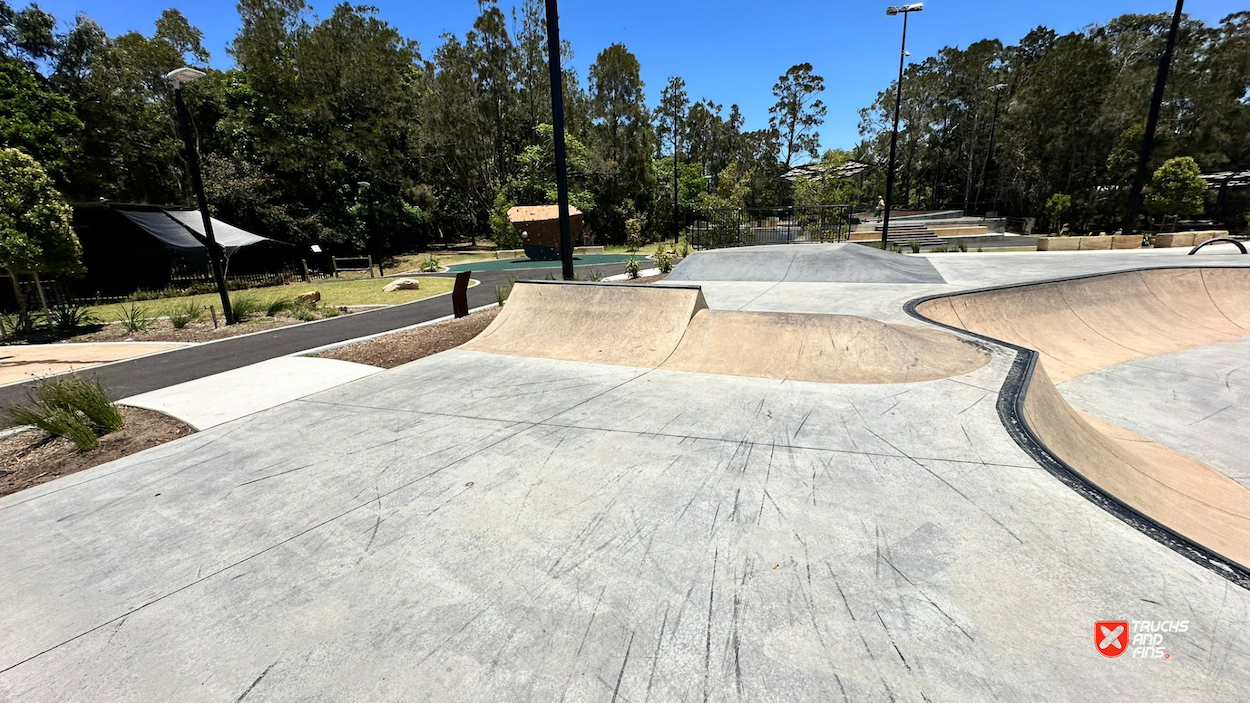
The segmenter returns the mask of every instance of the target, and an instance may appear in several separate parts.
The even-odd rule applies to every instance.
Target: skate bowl
[[[920,382],[959,375],[979,369],[991,360],[987,349],[943,331],[886,323],[849,315],[747,312],[708,309],[699,287],[572,283],[539,281],[516,283],[503,311],[481,335],[460,347],[466,350],[646,368],[824,383],[872,384]]]
[[[902,255],[859,244],[838,243],[834,244],[795,244],[701,251],[682,260],[668,277],[668,281],[712,281],[858,283],[940,284],[947,282],[927,258]]]
[[[1201,461],[1070,406],[1055,385],[1127,361],[1193,348],[1250,335],[1250,268],[1141,270],[977,291],[921,300],[913,306],[914,312],[925,319],[1020,348],[1025,363],[1015,388],[1016,408],[1004,416],[1004,423],[1023,422],[1023,434],[1016,439],[1045,466],[1049,455],[1132,518],[1140,518],[1199,549],[1244,569],[1250,568],[1250,490]]]

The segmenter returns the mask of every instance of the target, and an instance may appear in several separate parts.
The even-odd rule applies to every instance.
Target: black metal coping
[[[1145,515],[1094,484],[1046,446],[1028,423],[1022,406],[1040,355],[1034,350],[974,332],[935,321],[919,313],[917,308],[925,302],[977,293],[1058,283],[1145,271],[1236,268],[1250,268],[1246,266],[1231,266],[1217,267],[1192,265],[1185,266],[1145,267],[987,287],[925,296],[910,300],[904,306],[904,311],[915,319],[1013,350],[1016,356],[998,395],[997,412],[1008,434],[1035,461],[1061,482],[1088,500],[1139,531],[1197,564],[1214,572],[1245,589],[1250,590],[1250,569],[1216,553]]]

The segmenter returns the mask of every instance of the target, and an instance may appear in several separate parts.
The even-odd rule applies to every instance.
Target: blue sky
[[[563,0],[560,4],[562,38],[571,40],[575,53],[574,66],[583,77],[598,52],[613,42],[624,42],[640,59],[649,103],[654,105],[668,76],[682,75],[692,98],[706,97],[725,105],[740,104],[750,130],[766,125],[772,86],[792,64],[809,61],[826,81],[824,100],[829,110],[821,135],[824,147],[851,147],[858,139],[858,113],[896,74],[901,19],[885,15],[886,0],[824,0],[820,2],[739,0]],[[920,60],[947,45],[963,46],[991,36],[1012,44],[1035,26],[1044,25],[1065,33],[1127,13],[1171,12],[1173,0],[1038,0],[1012,3],[999,0],[931,0],[909,23],[908,47],[912,60]],[[131,29],[149,33],[163,8],[176,6],[204,33],[214,68],[228,68],[232,63],[225,50],[239,26],[233,0],[46,0],[40,5],[66,23],[83,11],[114,35]],[[421,44],[423,57],[431,56],[444,31],[464,35],[479,11],[476,0],[374,0],[381,17]],[[1245,0],[1188,0],[1186,13],[1212,24],[1231,13],[1246,8]],[[315,13],[327,16],[334,4],[311,0]],[[506,11],[512,0],[500,0]]]

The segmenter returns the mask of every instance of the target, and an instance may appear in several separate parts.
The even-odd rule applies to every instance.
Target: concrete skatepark
[[[658,287],[522,283],[492,327],[468,345],[213,427],[184,439],[0,499],[5,607],[0,617],[0,698],[12,700],[749,700],[1087,700],[1235,701],[1250,698],[1248,554],[1244,392],[1250,288],[1246,257],[1212,247],[1191,258],[1183,250],[897,255],[853,245],[790,245],[697,253]],[[1188,621],[1187,632],[1166,635],[1166,659],[1104,658],[1090,642],[1095,621]]]

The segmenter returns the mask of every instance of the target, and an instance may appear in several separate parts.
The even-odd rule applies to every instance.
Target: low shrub
[[[168,313],[170,321],[174,328],[181,330],[191,323],[198,320],[203,314],[203,307],[192,300],[188,300],[174,306]]]
[[[271,317],[275,317],[280,313],[293,310],[296,306],[295,301],[289,297],[279,297],[271,300],[266,308],[266,316]]]
[[[104,435],[120,429],[123,425],[123,418],[104,387],[96,380],[88,380],[74,373],[66,376],[50,379],[39,384],[35,392],[39,401],[50,407],[57,407],[72,411],[85,417],[89,425],[97,435]]]
[[[230,296],[231,307],[234,317],[237,322],[244,322],[258,315],[268,307],[255,295],[251,293],[242,292]]]
[[[61,300],[56,303],[48,310],[46,314],[49,325],[61,330],[70,331],[92,323],[96,321],[90,311],[74,302],[65,300]]]
[[[603,273],[596,269],[590,271],[587,275],[587,280],[594,282],[601,282],[605,277]]]
[[[689,256],[690,252],[690,246],[688,242],[682,239],[677,249],[678,257],[683,258]]]
[[[626,247],[629,252],[637,252],[642,245],[642,222],[636,218],[630,218],[625,222],[626,238]]]
[[[311,321],[317,319],[316,309],[309,305],[296,305],[292,310],[292,315],[297,319],[301,321]]]
[[[505,303],[510,294],[511,286],[495,285],[495,291],[497,303],[501,308]]]
[[[674,267],[673,258],[666,250],[657,254],[656,259],[657,266],[660,271],[665,274],[670,273]]]
[[[73,413],[60,408],[50,408],[42,406],[28,407],[12,408],[9,412],[9,421],[15,425],[31,425],[55,437],[64,437],[72,441],[80,452],[85,452],[98,446],[98,438],[85,421]]]
[[[122,428],[124,420],[105,389],[99,382],[73,374],[39,383],[31,393],[32,405],[9,408],[8,420],[11,425],[33,425],[53,436],[64,437],[71,440],[80,451],[87,451],[98,445],[98,438]]]
[[[921,249],[921,245],[919,241],[914,239],[909,242],[909,246],[912,253],[919,253]]]
[[[140,302],[180,296],[188,294],[186,290],[172,286],[166,286],[165,288],[152,290],[142,289],[136,291],[128,296],[128,300]],[[213,286],[212,291],[217,290]]]
[[[150,315],[150,309],[132,301],[122,306],[116,317],[117,322],[121,324],[127,332],[138,333],[146,331],[151,325],[154,320]]]
[[[440,260],[432,254],[420,261],[418,267],[420,272],[435,272],[439,270],[440,266]]]
[[[23,310],[17,312],[0,314],[0,337],[7,338],[30,333],[36,330],[42,321],[41,317],[28,310]]]
[[[641,268],[640,264],[637,258],[631,257],[627,262],[625,266],[625,272],[629,279],[637,279],[639,276]]]

